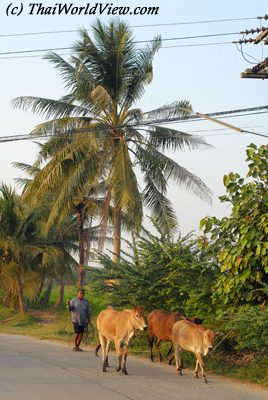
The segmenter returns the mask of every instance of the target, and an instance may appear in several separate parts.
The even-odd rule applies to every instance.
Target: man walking
[[[77,296],[70,301],[67,301],[67,306],[71,314],[72,321],[74,328],[74,344],[73,351],[84,351],[80,348],[80,344],[82,340],[84,331],[86,327],[90,321],[90,308],[88,300],[84,299],[85,290],[79,288]]]

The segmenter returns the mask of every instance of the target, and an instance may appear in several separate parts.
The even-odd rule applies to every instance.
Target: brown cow
[[[120,372],[122,358],[121,347],[124,346],[123,355],[123,361],[122,372],[127,375],[126,362],[130,339],[134,336],[135,330],[139,330],[143,331],[146,327],[144,316],[144,311],[142,307],[136,307],[130,310],[117,311],[111,308],[107,308],[100,313],[97,319],[97,327],[99,335],[100,344],[102,348],[103,372],[106,372],[106,368],[108,363],[108,354],[110,342],[114,341],[116,351],[118,358],[118,362],[116,370]],[[97,353],[99,345],[94,352]]]
[[[194,353],[196,357],[196,365],[194,373],[197,379],[198,377],[198,364],[201,370],[203,379],[207,384],[207,380],[204,371],[204,365],[202,359],[202,355],[206,356],[209,350],[213,348],[213,345],[215,333],[211,330],[207,330],[203,325],[197,325],[186,320],[182,320],[175,323],[172,329],[172,340],[174,348],[174,352],[176,364],[177,371],[182,375],[182,369],[180,356],[179,352],[183,349]]]
[[[162,355],[159,347],[162,340],[172,342],[172,327],[176,321],[188,319],[181,313],[177,313],[160,310],[153,310],[148,316],[148,332],[149,336],[150,356],[152,362],[154,362],[153,353],[153,347],[155,336],[156,338],[155,345],[159,355],[160,362],[162,362]],[[203,321],[197,317],[194,317],[187,320],[199,324]],[[172,345],[168,352],[167,357],[169,355],[172,349]],[[169,365],[172,361],[173,355],[169,361]]]

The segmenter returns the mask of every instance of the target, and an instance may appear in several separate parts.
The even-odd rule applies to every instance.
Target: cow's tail
[[[98,352],[101,346],[100,342],[95,349],[95,353],[96,357],[100,357],[98,355]]]

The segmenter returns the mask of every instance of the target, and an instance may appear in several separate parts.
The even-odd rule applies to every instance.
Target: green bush
[[[109,292],[110,304],[119,307],[131,307],[138,304],[144,306],[147,311],[158,308],[171,311],[181,311],[188,315],[197,315],[201,317],[206,317],[210,314],[212,287],[216,278],[216,271],[203,260],[196,241],[190,236],[179,238],[173,241],[171,237],[165,236],[160,233],[158,237],[150,234],[146,237],[139,237],[138,241],[130,245],[130,259],[122,259],[120,263],[114,264],[110,257],[103,254],[98,256],[103,268],[93,269],[93,285],[97,290],[105,293]]]
[[[268,351],[268,311],[267,307],[245,305],[237,308],[236,313],[231,314],[223,313],[220,318],[221,325],[226,331],[231,330],[233,331],[233,347],[238,351],[242,350],[261,351],[265,349]]]

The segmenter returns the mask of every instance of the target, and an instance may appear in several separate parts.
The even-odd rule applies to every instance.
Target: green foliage
[[[110,300],[113,305],[127,307],[139,304],[143,305],[147,311],[157,308],[174,311],[183,311],[188,315],[197,314],[201,316],[207,315],[211,305],[210,299],[212,286],[216,278],[214,269],[208,266],[197,247],[196,242],[189,236],[172,241],[171,237],[162,235],[160,230],[160,237],[149,234],[145,237],[140,237],[130,246],[132,255],[130,260],[124,259],[119,263],[114,264],[109,256],[103,254],[99,256],[99,260],[104,267],[100,269],[94,269],[94,286],[103,292],[109,292]]]
[[[262,351],[268,345],[268,311],[267,307],[245,305],[237,308],[235,313],[231,314],[227,313],[222,313],[220,319],[221,329],[230,330],[233,332],[232,336],[234,343],[234,348],[237,350],[245,350]]]
[[[225,196],[220,197],[221,202],[229,202],[232,207],[231,216],[220,219],[208,217],[202,220],[201,225],[205,234],[209,234],[210,239],[205,246],[207,255],[212,261],[216,256],[220,269],[220,276],[215,286],[214,301],[233,307],[246,303],[253,304],[268,304],[267,290],[268,278],[268,198],[267,194],[268,184],[268,146],[262,146],[258,148],[252,143],[247,150],[247,160],[249,164],[248,178],[250,178],[246,184],[238,173],[231,173],[223,178],[227,193]]]
[[[40,283],[45,274],[51,274],[53,278],[62,277],[70,278],[72,275],[72,267],[77,264],[70,254],[70,251],[76,249],[72,245],[72,239],[73,233],[69,231],[74,228],[71,221],[65,221],[65,224],[58,225],[52,229],[45,239],[42,233],[42,227],[47,216],[48,211],[48,207],[31,208],[11,189],[3,184],[0,187],[0,278],[1,300],[6,306],[17,307],[19,305],[22,312],[25,308],[25,299],[33,300],[37,294]]]
[[[98,19],[93,25],[91,35],[84,29],[80,31],[80,37],[73,47],[73,54],[69,63],[56,53],[49,53],[46,57],[54,66],[62,77],[67,93],[58,100],[30,96],[17,98],[13,102],[14,106],[43,115],[49,119],[35,128],[31,134],[55,134],[44,146],[33,168],[26,171],[34,174],[34,180],[28,183],[25,197],[32,203],[43,198],[53,190],[53,202],[48,222],[49,227],[67,215],[77,201],[82,203],[92,187],[96,186],[101,179],[107,182],[107,191],[102,212],[102,225],[107,224],[107,203],[115,206],[118,210],[131,216],[133,229],[139,230],[142,222],[142,205],[144,204],[158,220],[162,227],[168,229],[177,220],[171,203],[166,196],[168,181],[172,179],[178,186],[182,186],[205,201],[211,201],[211,192],[199,178],[164,154],[164,151],[174,151],[202,149],[210,147],[202,138],[162,126],[148,124],[148,120],[158,118],[187,117],[193,112],[189,101],[182,100],[145,113],[135,107],[153,76],[153,59],[162,44],[159,36],[142,48],[138,47],[130,27],[124,22],[117,19],[105,24]],[[144,177],[144,189],[140,190],[135,173],[135,167],[139,167]],[[47,164],[39,171],[38,170],[43,163]]]

